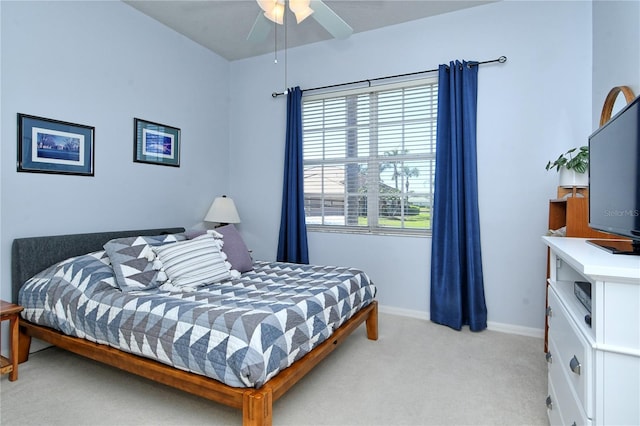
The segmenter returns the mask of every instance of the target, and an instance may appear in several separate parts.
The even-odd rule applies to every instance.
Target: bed
[[[173,271],[163,284],[152,288],[120,288],[115,284],[120,278],[116,255],[107,249],[115,242],[154,238],[162,238],[164,243],[148,243],[155,276],[170,267],[167,253],[176,248],[210,243],[208,235],[184,239],[185,229],[180,227],[25,238],[15,239],[12,248],[12,300],[26,306],[20,321],[19,362],[27,362],[31,338],[37,338],[69,351],[213,401],[242,410],[243,425],[270,425],[273,419],[272,404],[365,322],[367,338],[377,340],[378,331],[375,286],[362,271],[348,268],[253,261],[251,269],[205,286],[180,287]],[[239,340],[238,323],[246,336]],[[254,341],[259,341],[260,351],[254,348]],[[54,295],[61,296],[54,302],[49,301]],[[44,300],[51,309],[43,309]],[[169,241],[174,235],[182,238]]]

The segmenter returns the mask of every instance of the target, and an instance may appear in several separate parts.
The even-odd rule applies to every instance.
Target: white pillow
[[[231,278],[231,265],[226,260],[226,255],[220,251],[221,243],[208,233],[190,240],[152,248],[157,257],[153,268],[161,270],[158,279],[164,278],[162,272],[166,275],[166,284],[176,287],[194,287],[199,285],[215,283]]]

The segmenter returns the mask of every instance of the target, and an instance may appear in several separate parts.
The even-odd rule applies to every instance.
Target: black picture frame
[[[94,176],[94,165],[95,127],[67,122],[53,119],[18,113],[17,118],[18,122],[17,171],[22,172]]]
[[[138,118],[134,118],[134,162],[155,164],[176,167],[180,167],[180,129]]]

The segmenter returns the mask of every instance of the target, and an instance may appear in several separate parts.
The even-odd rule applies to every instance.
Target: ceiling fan
[[[286,4],[288,4],[289,8],[295,15],[298,24],[308,17],[311,16],[332,35],[335,39],[346,39],[352,34],[353,30],[351,27],[321,0],[256,0],[262,11],[258,15],[246,40],[253,42],[260,42],[266,39],[274,23],[282,25],[284,20],[283,18],[286,11]]]

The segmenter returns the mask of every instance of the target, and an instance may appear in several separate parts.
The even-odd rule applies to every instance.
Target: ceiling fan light
[[[283,24],[284,6],[278,2],[277,1],[271,11],[266,11],[264,12],[264,16],[273,22],[274,22],[281,25]]]
[[[309,8],[310,4],[310,0],[289,0],[289,7],[291,11],[295,13],[304,9],[305,9]]]
[[[275,6],[277,0],[256,0],[261,9],[265,12],[271,12]]]
[[[314,13],[313,9],[309,8],[311,7],[306,7],[306,8],[296,11],[294,11],[295,17],[296,15],[296,20],[298,24],[302,22],[303,21],[312,14]]]
[[[310,0],[289,0],[289,7],[291,11],[295,14],[298,25],[301,22],[313,13],[313,9],[310,8]]]

